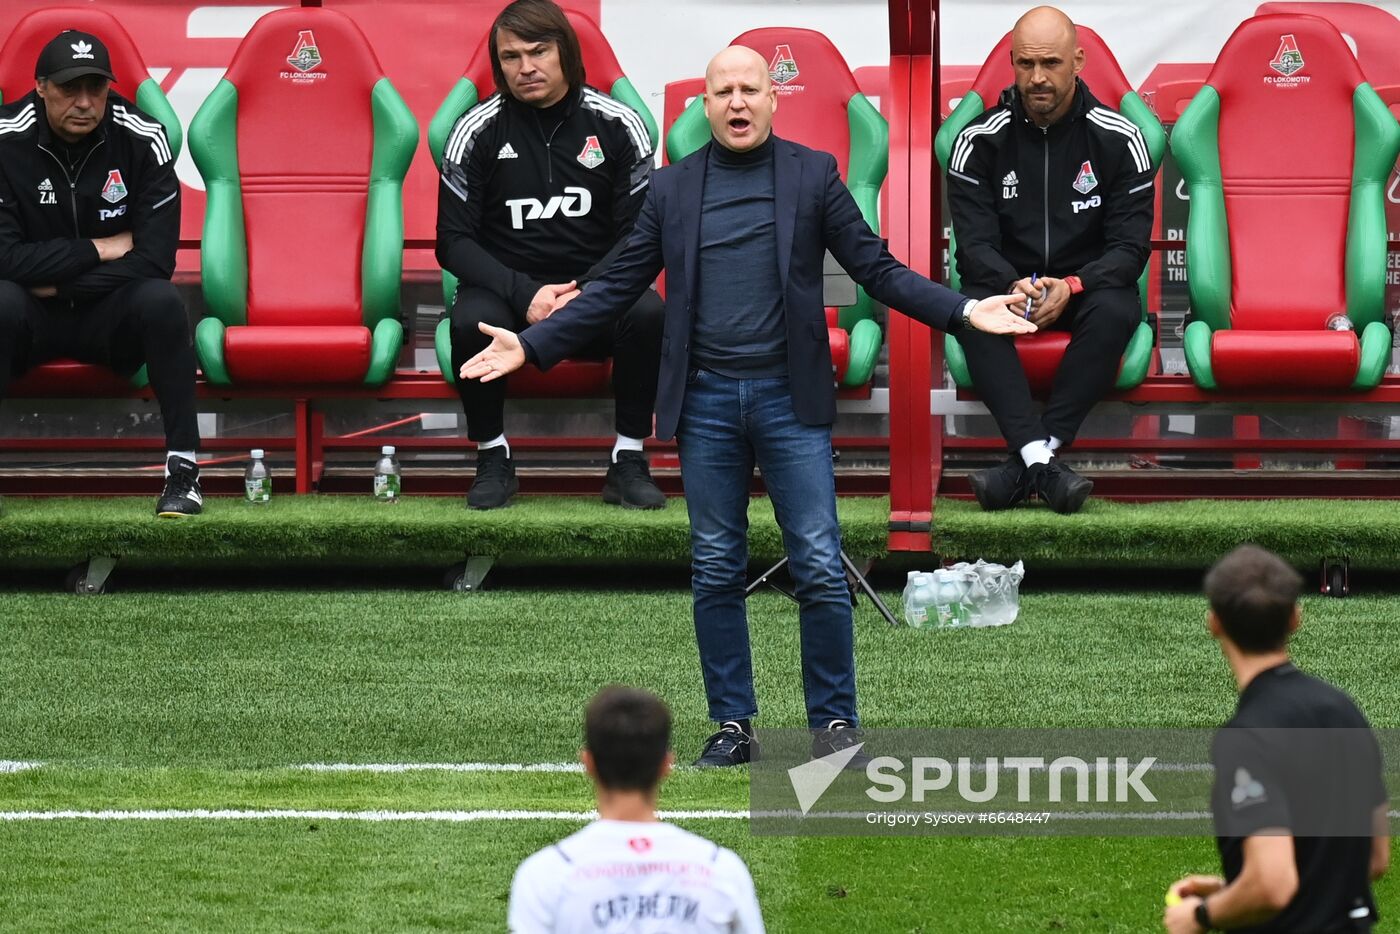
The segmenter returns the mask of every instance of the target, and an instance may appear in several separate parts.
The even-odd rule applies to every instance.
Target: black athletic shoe
[[[666,505],[666,498],[651,478],[646,457],[641,452],[627,450],[618,452],[616,461],[609,466],[601,496],[605,503],[636,509],[660,509]]]
[[[169,475],[166,480],[163,493],[159,499],[156,509],[156,516],[163,518],[179,518],[197,515],[202,512],[202,495],[199,483],[199,469],[196,463],[177,456],[170,456],[167,465]]]
[[[864,742],[864,736],[860,729],[850,726],[846,720],[832,720],[824,730],[813,731],[812,752],[813,759],[824,758]],[[863,771],[872,759],[863,750],[854,754],[844,767],[847,771]]]
[[[1027,480],[1028,472],[1019,453],[1012,453],[1002,465],[971,472],[967,478],[981,508],[985,511],[995,511],[1007,509],[1025,500],[1029,491]]]
[[[1082,477],[1057,459],[1052,459],[1049,463],[1034,465],[1027,471],[1031,486],[1039,497],[1058,513],[1071,514],[1079,510],[1093,489],[1093,482]]]
[[[720,730],[708,738],[700,756],[694,763],[695,767],[706,768],[728,767],[742,765],[758,759],[759,753],[758,745],[753,736],[744,732],[738,723],[730,721],[723,724]]]
[[[518,491],[519,486],[512,461],[506,447],[502,445],[477,452],[476,476],[467,495],[467,504],[470,508],[485,510],[505,506]]]

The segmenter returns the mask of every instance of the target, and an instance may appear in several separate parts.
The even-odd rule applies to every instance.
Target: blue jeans
[[[803,684],[810,728],[825,727],[832,718],[856,723],[852,606],[840,555],[840,529],[837,521],[830,425],[806,426],[794,415],[788,378],[735,380],[703,369],[690,371],[676,436],[691,528],[693,613],[710,717],[715,722],[752,718],[757,712],[745,602],[748,557],[747,520],[750,481],[755,463],[760,467],[782,533],[799,607]]]

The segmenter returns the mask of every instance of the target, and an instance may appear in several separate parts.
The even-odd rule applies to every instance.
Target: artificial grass
[[[692,756],[708,731],[687,594],[587,591],[482,594],[298,592],[123,594],[85,600],[50,594],[0,594],[0,759],[43,760],[44,768],[0,776],[0,810],[187,807],[584,810],[591,804],[581,775],[417,773],[386,775],[308,773],[284,768],[302,762],[568,762],[579,746],[581,702],[602,683],[618,679],[656,689],[673,707],[678,755]],[[523,856],[580,826],[569,821],[397,824],[179,821],[156,823],[71,821],[0,824],[0,931],[101,930],[359,931],[502,930],[511,873]],[[865,726],[1215,726],[1233,710],[1234,687],[1203,625],[1203,602],[1195,595],[1032,593],[1015,624],[995,630],[890,631],[863,600],[857,615],[859,685]],[[811,838],[751,836],[745,821],[687,821],[684,825],[735,849],[749,862],[771,931],[1143,931],[1157,927],[1165,885],[1186,873],[1218,871],[1213,843],[1205,838]],[[1294,651],[1301,665],[1350,690],[1377,726],[1400,726],[1400,605],[1383,597],[1308,600]],[[750,600],[760,728],[803,724],[795,607],[767,592]],[[744,809],[748,775],[681,770],[666,784],[663,808]],[[1391,876],[1376,889],[1383,916],[1400,909],[1400,888]]]
[[[1340,500],[1204,500],[1149,503],[1121,503],[1092,498],[1073,516],[1059,516],[1041,504],[984,514],[972,501],[938,500],[933,526],[933,551],[948,557],[980,557],[1008,562],[1023,558],[1030,567],[1070,567],[1180,569],[1203,569],[1240,543],[1250,541],[1272,550],[1299,567],[1317,567],[1321,559],[1345,555],[1356,568],[1400,570],[1400,513],[1390,501]]]
[[[511,876],[525,855],[578,829],[575,822],[502,823],[487,825],[372,825],[290,821],[215,824],[185,821],[156,824],[75,823],[0,826],[0,930],[289,931],[502,931]],[[749,865],[770,932],[876,932],[1012,931],[1137,932],[1159,928],[1162,891],[1181,874],[1212,869],[1216,859],[1211,841],[1200,839],[1060,839],[1056,840],[753,838],[740,821],[686,821],[683,825],[737,851]],[[1383,880],[1377,891],[1383,917],[1398,896],[1394,880]]]
[[[580,744],[580,706],[599,686],[615,680],[650,687],[672,704],[680,756],[692,755],[709,733],[688,594],[591,592],[489,592],[469,597],[436,593],[117,594],[92,600],[45,594],[0,595],[0,685],[0,759],[56,761],[99,766],[262,768],[310,762],[572,761]],[[920,631],[888,628],[863,599],[857,611],[857,661],[862,717],[869,727],[1214,727],[1233,711],[1235,689],[1217,648],[1204,631],[1204,601],[1190,594],[1024,595],[1021,616],[1012,626],[989,630]],[[1349,690],[1378,726],[1400,726],[1400,604],[1384,598],[1310,599],[1295,647],[1301,664]],[[804,727],[796,607],[778,595],[764,592],[749,600],[760,727]]]
[[[688,563],[690,558],[689,524],[684,501],[673,498],[663,510],[625,510],[582,497],[521,497],[508,508],[486,511],[466,510],[460,497],[410,497],[389,506],[366,497],[286,496],[256,507],[234,498],[207,498],[203,516],[179,521],[154,519],[150,498],[5,498],[0,519],[0,561],[12,566],[66,566],[92,555],[120,555],[125,562],[175,564],[181,567],[257,566],[451,564],[469,554],[556,561],[579,559]],[[888,501],[875,498],[842,498],[837,505],[846,549],[851,555],[871,557],[887,554]],[[783,554],[781,536],[767,498],[757,498],[750,506],[750,551],[755,559],[775,559]]]

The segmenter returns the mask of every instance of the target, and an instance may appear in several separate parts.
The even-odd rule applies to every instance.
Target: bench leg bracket
[[[93,555],[85,562],[74,566],[68,573],[65,583],[65,589],[70,593],[87,596],[104,594],[111,574],[118,562],[118,556],[106,555]]]
[[[465,562],[459,563],[449,568],[444,577],[444,585],[446,589],[461,593],[475,593],[484,589],[486,578],[496,561],[495,556],[468,556]]]

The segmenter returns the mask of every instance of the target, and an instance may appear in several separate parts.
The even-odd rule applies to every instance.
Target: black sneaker
[[[737,722],[730,721],[723,723],[720,730],[708,738],[700,756],[694,763],[695,767],[706,768],[729,767],[748,763],[759,758],[758,744],[752,735],[746,734]]]
[[[467,496],[467,504],[470,508],[485,510],[505,506],[518,491],[519,486],[514,467],[506,446],[502,445],[478,451],[475,478]]]
[[[864,742],[864,736],[860,729],[850,726],[847,721],[838,719],[831,721],[825,729],[814,731],[811,751],[813,759],[824,758]],[[872,759],[862,751],[858,751],[844,766],[846,770],[863,771]]]
[[[156,509],[156,516],[162,518],[179,518],[197,515],[202,512],[202,495],[199,483],[199,469],[196,463],[177,456],[170,456],[167,465],[169,475],[166,480],[163,493],[159,499]]]
[[[1019,453],[1012,453],[1002,465],[971,472],[967,478],[981,508],[985,511],[1003,510],[1022,502],[1028,496],[1027,470]]]
[[[1071,514],[1079,510],[1093,489],[1093,482],[1079,475],[1057,459],[1052,459],[1049,463],[1033,465],[1028,471],[1029,483],[1039,497],[1058,513]]]
[[[651,478],[646,457],[642,452],[626,450],[618,453],[616,461],[609,466],[601,497],[605,503],[636,509],[660,509],[666,505],[666,498]]]

